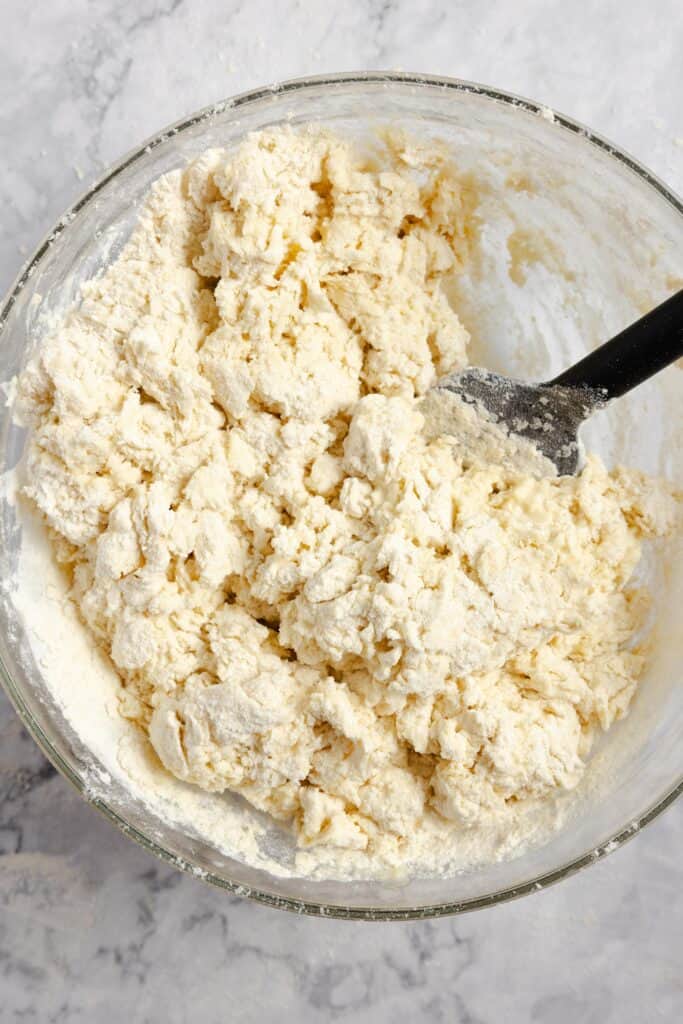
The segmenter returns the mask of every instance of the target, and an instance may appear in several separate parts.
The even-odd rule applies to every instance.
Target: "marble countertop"
[[[369,925],[296,918],[221,893],[163,866],[113,829],[76,796],[24,734],[5,697],[0,695],[0,1021],[71,1024],[310,1021],[447,1021],[456,1024],[593,1024],[683,1020],[680,889],[683,806],[674,807],[632,842],[590,870],[526,900],[458,918],[402,924]],[[365,68],[399,68],[468,78],[527,95],[582,120],[628,149],[680,192],[683,181],[680,42],[683,18],[678,0],[659,0],[656,18],[650,7],[622,0],[513,0],[351,0],[337,4],[311,0],[39,0],[31,4],[4,4],[0,60],[0,126],[4,155],[0,172],[0,286],[4,289],[50,224],[107,165],[157,128],[217,99],[267,82],[306,74]]]

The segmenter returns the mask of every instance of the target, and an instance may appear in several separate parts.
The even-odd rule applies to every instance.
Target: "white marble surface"
[[[4,698],[0,702],[0,1021],[70,1024],[309,1021],[445,1021],[459,1023],[625,1024],[683,1019],[680,902],[683,807],[674,808],[625,848],[591,870],[524,901],[456,919],[397,925],[370,925],[299,919],[226,896],[162,866],[113,829],[75,796],[24,734]],[[525,0],[307,0],[41,0],[27,5],[5,0],[0,48],[0,277],[4,288],[51,222],[106,165],[161,125],[219,98],[275,79],[336,70],[397,67],[471,78],[533,97],[578,118],[622,144],[680,191],[683,175],[680,41],[683,24],[680,2]]]

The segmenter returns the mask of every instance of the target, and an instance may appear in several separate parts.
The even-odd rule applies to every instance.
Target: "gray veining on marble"
[[[0,1021],[71,1024],[310,1021],[394,1022],[441,1021],[457,1024],[636,1024],[683,1019],[679,850],[683,847],[683,807],[677,806],[622,850],[563,884],[517,903],[462,917],[432,922],[374,926],[297,918],[233,898],[171,871],[138,848],[85,805],[42,757],[0,695]],[[550,0],[351,0],[334,4],[326,0],[42,0],[28,5],[4,0],[0,55],[0,287],[4,288],[53,221],[108,164],[164,124],[215,100],[266,82],[306,74],[363,68],[396,68],[466,77],[527,95],[569,114],[614,139],[680,191],[683,168],[680,43],[683,20],[679,0],[659,0],[654,4]]]

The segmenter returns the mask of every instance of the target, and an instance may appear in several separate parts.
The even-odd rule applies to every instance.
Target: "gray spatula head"
[[[592,413],[607,404],[604,390],[553,384],[536,384],[518,381],[480,368],[470,368],[439,380],[435,388],[448,390],[466,403],[475,405],[509,433],[518,435],[530,442],[555,465],[560,475],[574,475],[580,470],[582,461],[578,430],[582,422]]]

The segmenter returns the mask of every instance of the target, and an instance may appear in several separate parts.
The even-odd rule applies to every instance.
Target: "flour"
[[[467,457],[467,453],[474,453],[478,463],[504,464],[520,474],[538,477],[557,476],[557,467],[533,443],[502,423],[496,422],[481,404],[465,402],[459,395],[444,388],[432,388],[422,401],[420,407],[425,419],[423,431],[428,438],[452,437],[458,451]]]
[[[281,870],[346,877],[456,865],[499,857],[557,821],[556,795],[576,786],[596,736],[625,714],[644,665],[643,651],[630,642],[643,620],[645,597],[628,584],[645,538],[668,535],[676,526],[677,502],[668,486],[622,468],[609,474],[595,456],[579,477],[538,478],[516,462],[509,446],[445,437],[426,431],[421,399],[437,378],[464,365],[468,336],[445,295],[469,259],[476,192],[439,149],[410,149],[396,136],[373,159],[357,157],[348,144],[325,132],[279,130],[253,135],[232,155],[215,150],[159,181],[124,252],[51,334],[20,379],[20,409],[32,427],[23,491],[46,520],[75,605],[101,661],[114,664],[115,714],[94,730],[111,736],[132,786],[221,847],[271,870],[258,839],[266,827],[214,794],[237,793],[295,837],[298,850]]]

